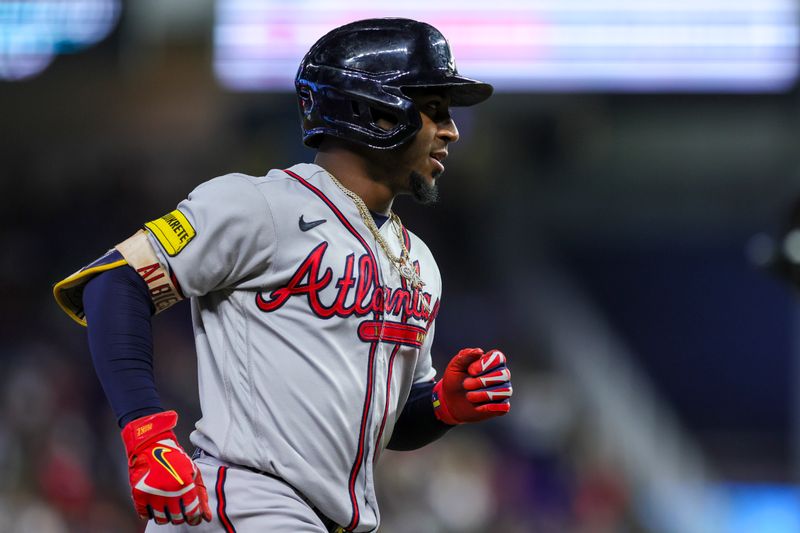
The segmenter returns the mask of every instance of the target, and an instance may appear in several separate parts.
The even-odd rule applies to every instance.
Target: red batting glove
[[[485,354],[480,348],[468,348],[462,350],[449,362],[440,381],[435,384],[433,391],[433,404],[436,417],[444,423],[452,425],[470,422],[476,422],[506,414],[510,409],[510,398],[512,394],[510,379],[510,370],[506,367],[506,356],[498,350],[491,350]]]
[[[206,489],[199,470],[178,443],[173,431],[178,419],[176,411],[166,411],[134,420],[126,425],[121,432],[128,456],[129,475],[135,509],[142,519],[153,518],[157,524],[181,524],[198,525],[202,520],[211,521],[211,516]]]

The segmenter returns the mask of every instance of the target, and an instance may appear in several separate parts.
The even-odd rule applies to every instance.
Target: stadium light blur
[[[98,42],[107,36],[116,25],[120,14],[120,0],[28,0],[24,1],[0,1],[0,80],[21,80],[33,77],[45,70],[57,54],[78,52]]]
[[[401,4],[383,0],[354,0],[346,3],[330,0],[219,0],[216,5],[214,40],[216,74],[224,86],[234,90],[292,90],[292,78],[304,52],[325,32],[346,22],[368,17],[401,16],[426,21],[440,29],[449,38],[462,73],[493,83],[499,91],[521,91],[772,92],[788,90],[798,77],[798,3],[793,0],[519,0],[478,1],[474,0],[409,0]]]
[[[800,487],[789,485],[779,485],[736,483],[719,485],[718,491],[728,502],[728,511],[723,530],[727,533],[797,533],[800,529]]]

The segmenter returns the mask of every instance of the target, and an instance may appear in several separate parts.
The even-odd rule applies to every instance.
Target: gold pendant
[[[398,269],[402,277],[408,281],[414,289],[419,289],[423,287],[424,283],[421,278],[417,273],[415,268],[406,261],[398,265]]]

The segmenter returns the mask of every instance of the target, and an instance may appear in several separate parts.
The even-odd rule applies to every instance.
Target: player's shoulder
[[[300,179],[308,181],[316,181],[327,174],[322,167],[312,163],[299,163],[285,169],[273,169],[267,174],[266,179],[271,180],[285,180],[291,182],[298,182]]]
[[[325,175],[325,170],[315,164],[307,163],[299,163],[284,169],[272,169],[262,176],[249,176],[242,174],[232,174],[232,176],[237,176],[241,179],[246,179],[255,185],[271,185],[276,186],[298,184],[300,180],[309,181],[318,181],[319,177]]]
[[[301,185],[301,180],[310,183],[317,183],[325,174],[325,170],[315,164],[305,163],[300,163],[291,166],[285,169],[271,169],[265,175],[259,176],[251,176],[239,173],[231,174],[221,177],[228,180],[244,180],[261,189],[268,190],[274,193],[278,190],[294,190],[298,185],[302,189],[306,188]]]
[[[241,173],[229,173],[212,178],[197,185],[190,195],[197,194],[234,194],[247,191],[252,192],[253,186],[257,183],[260,178]]]
[[[200,195],[217,195],[221,198],[228,198],[240,196],[252,196],[257,189],[267,200],[273,199],[282,192],[289,193],[299,181],[298,177],[310,181],[317,179],[316,174],[324,174],[324,170],[315,165],[302,163],[294,165],[286,169],[271,169],[266,174],[256,176],[238,172],[221,175],[208,180],[200,184],[190,193],[190,197]]]
[[[307,180],[315,179],[317,175],[325,173],[324,169],[315,164],[309,163],[299,163],[284,169],[272,168],[264,175],[251,175],[240,172],[234,172],[214,177],[200,184],[199,187],[205,187],[210,185],[221,184],[249,183],[255,185],[285,181],[295,182],[299,177]]]

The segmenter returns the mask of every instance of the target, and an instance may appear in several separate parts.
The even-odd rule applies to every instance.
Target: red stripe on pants
[[[237,533],[226,513],[226,503],[224,490],[224,486],[228,467],[222,466],[220,468],[219,466],[216,486],[217,506],[217,513],[226,533]]]

